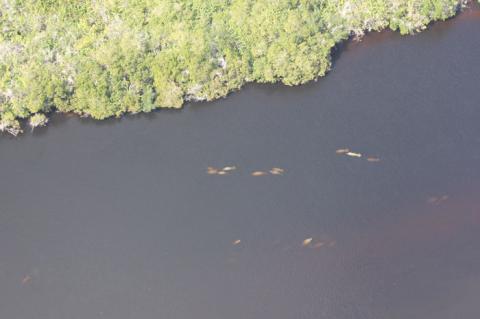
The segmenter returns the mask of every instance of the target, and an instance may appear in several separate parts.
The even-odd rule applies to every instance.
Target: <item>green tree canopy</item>
[[[20,129],[17,119],[32,118],[31,123],[46,124],[43,114],[53,111],[70,112],[102,119],[127,113],[148,112],[159,107],[178,108],[187,100],[210,100],[221,97],[251,81],[267,83],[282,82],[288,85],[297,85],[323,76],[331,66],[331,52],[335,44],[352,36],[361,36],[364,32],[389,28],[405,34],[422,30],[432,21],[445,19],[454,15],[464,1],[458,0],[184,0],[102,0],[94,1],[72,0],[5,0],[0,3],[0,129],[18,133]]]

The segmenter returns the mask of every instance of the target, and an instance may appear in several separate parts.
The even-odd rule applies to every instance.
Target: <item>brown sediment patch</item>
[[[469,1],[468,6],[468,7],[461,12],[458,16],[458,18],[465,19],[480,19],[480,4],[476,1]]]

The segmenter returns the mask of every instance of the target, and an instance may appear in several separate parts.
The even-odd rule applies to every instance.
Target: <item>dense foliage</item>
[[[48,121],[44,114],[52,111],[73,112],[99,119],[129,113],[148,112],[157,107],[181,107],[185,100],[210,100],[220,97],[250,81],[269,82],[280,81],[288,85],[297,85],[324,75],[329,69],[331,52],[336,43],[351,36],[361,36],[365,31],[378,30],[389,27],[404,34],[423,30],[430,21],[445,19],[455,14],[464,1],[457,0],[181,0],[1,0],[0,5],[0,128],[17,134],[20,129],[18,119],[27,118],[32,126],[43,125]]]

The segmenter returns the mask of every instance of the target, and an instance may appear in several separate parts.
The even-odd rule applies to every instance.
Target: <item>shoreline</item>
[[[254,81],[248,81],[242,84],[239,88],[231,90],[224,95],[211,100],[201,101],[189,100],[185,100],[180,108],[175,108],[157,107],[148,112],[141,111],[137,113],[126,112],[116,116],[108,116],[100,121],[113,120],[121,120],[122,118],[160,112],[179,112],[189,107],[214,103],[227,98],[231,95],[251,86],[260,86],[275,87],[280,86],[283,88],[311,85],[316,82],[321,80],[334,70],[336,62],[339,60],[345,50],[358,50],[361,45],[373,45],[393,36],[404,37],[398,30],[394,31],[388,28],[378,31],[369,31],[357,39],[353,36],[339,42],[331,49],[330,57],[331,65],[326,71],[325,75],[316,78],[300,84],[288,85],[281,81],[277,81],[273,83],[265,83]],[[437,27],[442,26],[449,29],[451,23],[460,19],[480,18],[480,4],[474,1],[468,1],[467,5],[459,10],[455,15],[443,21],[432,21],[427,25],[425,30],[417,32],[412,35],[416,35],[430,31],[433,26]],[[39,124],[38,127],[46,125],[49,120],[57,121],[59,116],[68,118],[71,117],[86,118],[93,121],[99,121],[88,114],[79,114],[73,111],[67,112],[60,111],[56,110],[46,113],[38,113],[46,116],[46,121]],[[20,123],[20,131],[14,132],[17,134],[9,134],[0,129],[0,135],[6,136],[17,135],[29,130],[27,117],[24,119],[17,119]],[[36,126],[32,126],[30,130],[38,129]]]

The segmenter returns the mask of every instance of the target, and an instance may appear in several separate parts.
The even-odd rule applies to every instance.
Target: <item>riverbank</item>
[[[128,113],[149,112],[157,108],[180,108],[187,101],[210,101],[224,96],[250,82],[299,85],[323,76],[331,69],[333,47],[351,37],[361,37],[365,32],[378,31],[388,28],[407,34],[422,31],[433,21],[444,20],[455,15],[466,2],[457,0],[416,1],[406,0],[372,1],[367,3],[363,1],[272,1],[260,2],[245,0],[215,3],[191,0],[182,4],[167,0],[158,5],[145,0],[129,4],[113,2],[92,4],[43,4],[3,4],[0,25],[4,31],[0,39],[3,50],[0,59],[0,69],[3,73],[0,79],[0,129],[16,135],[22,131],[18,119],[25,119],[33,127],[46,125],[49,112],[70,112],[96,119],[103,119]]]

